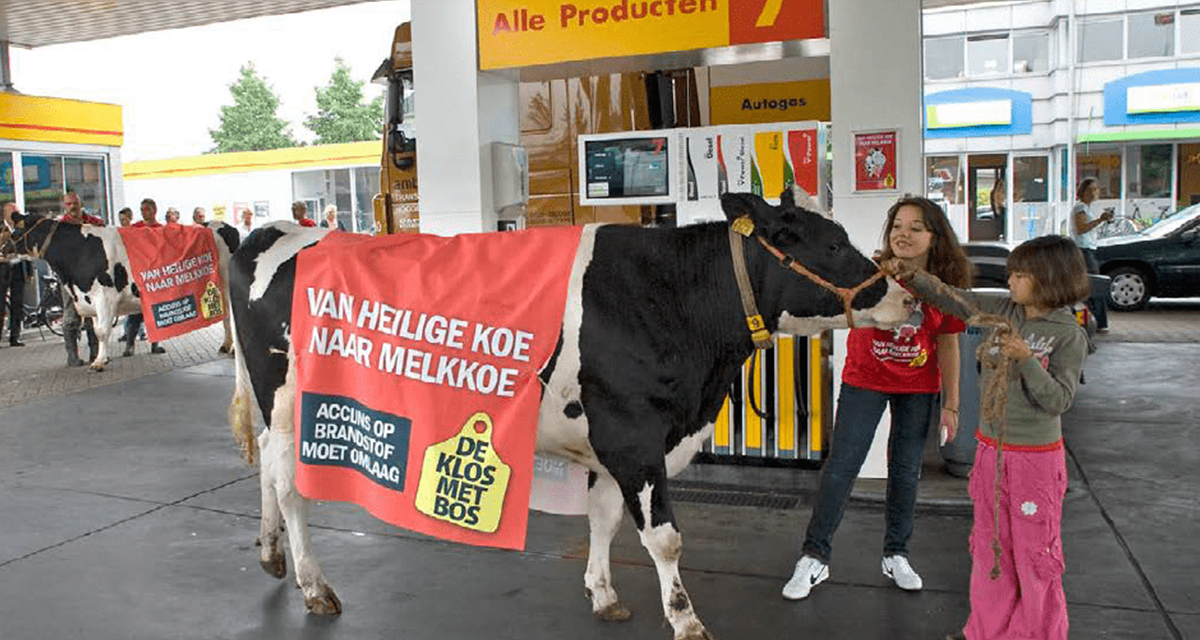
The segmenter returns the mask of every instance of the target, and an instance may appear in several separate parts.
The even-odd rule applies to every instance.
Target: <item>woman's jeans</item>
[[[819,488],[803,546],[803,553],[829,563],[832,537],[840,523],[855,480],[870,448],[879,421],[886,405],[891,406],[891,426],[888,447],[888,475],[886,509],[886,530],[883,555],[907,555],[907,542],[912,533],[918,481],[926,438],[938,404],[938,394],[889,394],[861,388],[843,383],[839,396],[830,457],[825,461]]]

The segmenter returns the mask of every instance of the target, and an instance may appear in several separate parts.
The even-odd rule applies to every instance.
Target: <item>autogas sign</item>
[[[825,23],[822,0],[477,0],[480,69],[491,69],[529,66],[590,59],[652,54],[743,44],[824,37]]]

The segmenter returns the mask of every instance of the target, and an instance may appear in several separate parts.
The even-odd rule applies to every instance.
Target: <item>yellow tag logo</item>
[[[415,504],[417,510],[431,517],[449,522],[464,528],[490,533],[498,528],[511,471],[495,452],[491,445],[493,426],[490,416],[482,411],[470,417],[456,436],[428,447],[425,453]]]
[[[920,353],[909,363],[909,367],[914,368],[921,367],[925,365],[928,360],[928,353],[926,350],[922,349]]]
[[[200,299],[200,311],[202,316],[205,320],[224,315],[223,300],[219,289],[214,282],[209,281],[206,286],[205,290]]]

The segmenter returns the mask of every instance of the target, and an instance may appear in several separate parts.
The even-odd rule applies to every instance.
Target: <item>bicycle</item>
[[[28,328],[38,328],[39,336],[45,338],[42,329],[46,329],[56,336],[63,336],[62,321],[63,311],[60,285],[56,276],[49,270],[44,271],[38,270],[38,285],[36,289],[34,298],[36,302],[32,304],[27,302],[23,306],[23,327]]]

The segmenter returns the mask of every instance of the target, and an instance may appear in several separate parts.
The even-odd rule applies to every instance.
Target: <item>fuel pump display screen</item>
[[[586,197],[590,199],[621,199],[670,196],[669,146],[668,137],[658,137],[620,138],[585,141],[584,157],[586,188]]]

